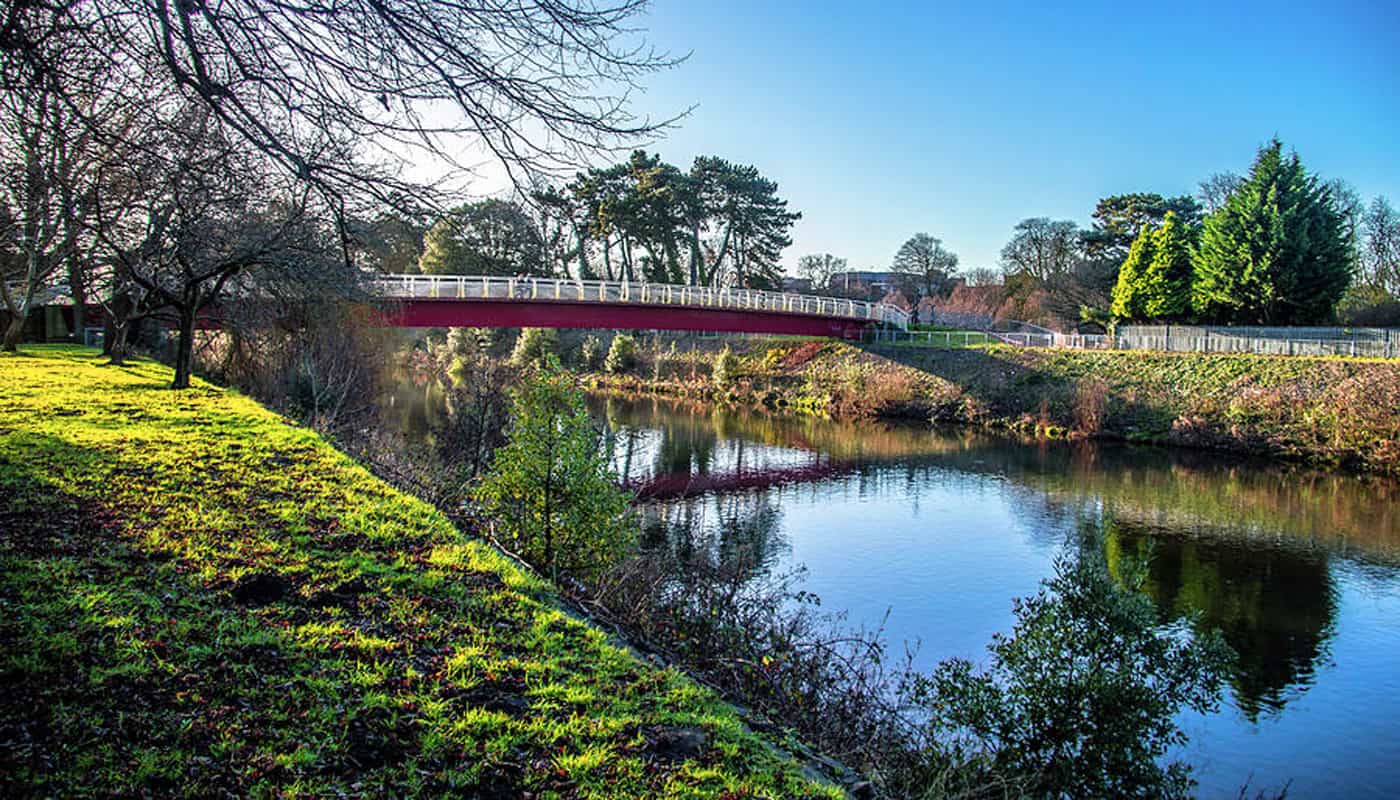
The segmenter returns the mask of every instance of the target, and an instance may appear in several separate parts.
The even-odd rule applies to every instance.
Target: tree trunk
[[[577,236],[578,244],[578,265],[577,280],[581,281],[586,280],[590,271],[587,258],[587,243],[584,235],[581,230]]]
[[[119,322],[113,323],[110,329],[110,335],[104,334],[104,354],[108,356],[110,365],[122,365],[128,352],[127,342],[130,328],[130,322],[124,319]]]
[[[176,354],[174,379],[171,388],[178,389],[189,388],[191,373],[194,326],[195,320],[195,310],[191,307],[181,308],[179,314],[179,339]]]
[[[12,353],[17,352],[19,342],[28,316],[12,310],[10,322],[6,329],[3,339],[3,351]]]
[[[689,281],[690,285],[701,285],[701,272],[703,268],[702,258],[703,258],[699,242],[699,233],[698,229],[693,229],[690,236],[691,254],[689,268]]]

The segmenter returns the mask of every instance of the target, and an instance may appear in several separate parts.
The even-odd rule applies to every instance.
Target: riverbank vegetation
[[[593,386],[703,398],[708,401],[838,417],[891,417],[969,424],[1056,438],[1102,438],[1242,452],[1393,474],[1400,472],[1400,364],[1378,360],[1016,348],[1005,344],[950,350],[860,347],[839,342],[753,339],[727,344],[714,343],[681,350],[674,366],[662,380],[650,380],[644,367],[629,375],[589,374]],[[720,346],[734,348],[720,387],[712,377]]]

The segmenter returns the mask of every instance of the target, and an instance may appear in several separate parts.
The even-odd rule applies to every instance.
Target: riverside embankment
[[[753,406],[839,418],[864,417],[910,418],[1002,429],[1048,438],[1098,438],[1231,451],[1388,474],[1400,474],[1400,363],[1377,360],[1034,349],[999,346],[956,350],[876,349],[822,341],[751,340],[733,345],[734,358],[722,382],[713,378],[718,346],[672,354],[643,348],[644,363],[631,375],[593,374],[588,379],[597,388],[668,394],[734,406]]]
[[[682,675],[641,661],[559,607],[551,587],[456,528],[433,508],[388,486],[317,436],[233,392],[198,381],[188,391],[170,391],[170,369],[148,362],[103,367],[94,350],[35,347],[18,356],[0,356],[0,691],[0,780],[6,794],[44,796],[390,796],[459,794],[478,797],[833,797],[841,791],[812,781],[745,725],[733,708]]]

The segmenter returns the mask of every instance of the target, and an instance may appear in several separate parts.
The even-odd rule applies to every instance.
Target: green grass
[[[462,533],[434,509],[387,486],[314,434],[238,395],[200,382],[185,392],[168,391],[169,369],[147,362],[104,367],[94,352],[75,348],[38,347],[0,359],[0,718],[0,779],[9,794],[57,796],[284,796],[457,794],[484,797],[746,797],[841,796],[833,787],[813,783],[742,724],[734,710],[680,674],[645,664],[559,609],[548,586]],[[679,728],[704,732],[704,746],[679,753],[665,746]]]

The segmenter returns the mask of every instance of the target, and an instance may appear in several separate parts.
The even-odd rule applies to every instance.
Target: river
[[[1222,633],[1239,655],[1222,708],[1216,714],[1180,718],[1191,743],[1176,755],[1192,764],[1201,797],[1237,797],[1242,786],[1275,791],[1291,780],[1290,797],[1400,797],[1400,484],[1194,451],[1104,444],[1017,441],[964,429],[935,429],[870,422],[851,424],[685,408],[664,401],[597,398],[590,407],[612,434],[617,467],[653,498],[645,504],[646,536],[750,559],[774,574],[805,566],[800,587],[821,597],[823,609],[845,611],[849,625],[883,628],[891,642],[918,642],[917,663],[924,668],[953,655],[984,661],[991,636],[1012,627],[1011,598],[1031,594],[1091,526],[1112,566],[1127,553],[1152,554],[1146,589],[1164,618],[1193,614]]]

